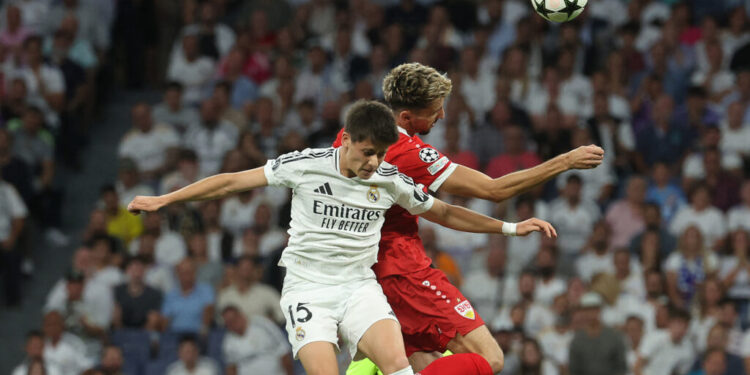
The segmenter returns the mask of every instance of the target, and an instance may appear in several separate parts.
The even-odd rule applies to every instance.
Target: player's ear
[[[403,124],[408,123],[411,121],[412,115],[410,111],[406,110],[400,110],[397,114],[397,122]]]
[[[342,137],[341,142],[342,146],[348,147],[350,145],[351,139],[351,138],[348,132],[344,131],[342,133]]]

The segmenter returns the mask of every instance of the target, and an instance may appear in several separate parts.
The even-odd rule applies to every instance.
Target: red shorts
[[[428,268],[423,270],[403,275],[392,275],[378,280],[396,316],[400,322],[407,356],[419,351],[430,352],[436,351],[441,352],[445,351],[447,343],[458,334],[465,335],[477,328],[483,326],[484,322],[461,292],[450,283],[442,271],[432,268]]]

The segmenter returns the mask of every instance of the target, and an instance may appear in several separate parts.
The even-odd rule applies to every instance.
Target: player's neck
[[[417,133],[408,126],[410,125],[397,121],[397,125],[399,132],[404,132],[411,137],[415,135],[413,134]]]

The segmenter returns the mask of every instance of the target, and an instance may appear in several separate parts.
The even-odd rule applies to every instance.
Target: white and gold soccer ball
[[[588,1],[589,0],[530,0],[533,8],[539,15],[548,20],[559,23],[569,21],[577,17],[584,9]]]

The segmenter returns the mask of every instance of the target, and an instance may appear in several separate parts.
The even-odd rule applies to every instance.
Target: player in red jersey
[[[399,207],[392,207],[386,214],[385,224],[382,228],[378,261],[373,268],[387,298],[401,324],[406,350],[415,372],[423,368],[447,349],[455,353],[476,353],[482,356],[496,373],[502,370],[504,362],[502,351],[481,318],[458,289],[449,282],[442,271],[432,268],[418,233],[418,218]],[[452,163],[448,158],[417,136],[427,134],[439,119],[444,117],[444,102],[452,87],[451,80],[430,67],[418,63],[400,64],[384,78],[383,89],[385,100],[394,112],[400,133],[400,139],[388,149],[385,160],[432,192],[440,191],[462,196],[479,198],[498,202],[523,192],[569,169],[592,169],[603,161],[604,150],[594,145],[580,147],[551,159],[533,168],[516,172],[494,179],[476,170]],[[333,145],[339,147],[341,133]]]

